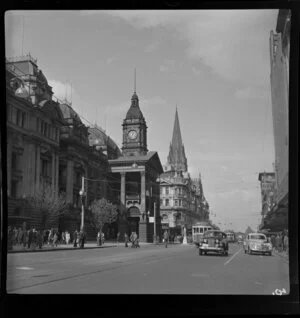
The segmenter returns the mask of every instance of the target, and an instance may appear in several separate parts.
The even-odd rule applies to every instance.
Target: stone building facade
[[[28,203],[27,197],[35,196],[46,188],[51,188],[51,195],[55,196],[61,193],[65,193],[68,211],[59,218],[52,219],[49,226],[57,227],[61,230],[73,231],[80,228],[81,216],[81,207],[84,203],[86,213],[84,223],[89,237],[95,238],[95,232],[90,225],[91,212],[88,207],[93,199],[107,196],[109,185],[109,174],[108,157],[115,158],[120,151],[116,145],[109,137],[105,135],[106,145],[101,144],[93,138],[95,130],[83,124],[79,116],[73,109],[70,103],[54,100],[52,89],[48,84],[47,80],[37,65],[37,61],[29,55],[21,57],[6,60],[6,95],[7,117],[7,187],[9,224],[19,226],[25,221],[31,226],[44,228],[43,217],[38,209],[33,209]],[[84,181],[85,196],[80,197],[79,193],[82,187],[83,177]]]
[[[171,234],[184,235],[184,233],[191,234],[192,225],[200,221],[207,221],[209,218],[209,206],[204,196],[201,176],[198,178],[192,179],[189,174],[187,160],[181,134],[177,109],[176,109],[172,140],[170,145],[169,152],[167,159],[167,163],[164,167],[164,171],[160,178],[160,192],[161,196],[160,201],[160,207],[162,222],[162,230],[169,230]]]

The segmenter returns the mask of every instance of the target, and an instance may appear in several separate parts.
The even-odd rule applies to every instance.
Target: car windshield
[[[259,240],[266,240],[266,237],[264,235],[260,235],[258,234],[256,235],[252,235],[251,234],[250,239]]]

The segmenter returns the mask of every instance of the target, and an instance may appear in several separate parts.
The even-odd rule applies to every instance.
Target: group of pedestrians
[[[275,234],[272,234],[271,237],[271,243],[274,249],[279,252],[286,252],[288,253],[289,246],[288,239],[288,232],[286,229],[285,231],[278,233],[277,233],[276,237]]]
[[[74,239],[73,240],[73,247],[78,248],[76,247],[83,248],[86,241],[86,232],[82,229],[79,231],[78,232],[76,228],[73,235]]]
[[[46,229],[44,230],[33,226],[28,229],[23,223],[23,226],[18,228],[10,226],[8,228],[8,249],[12,249],[14,245],[15,246],[22,246],[23,248],[34,249],[38,248],[42,249],[43,246],[47,246],[56,247],[61,244],[65,245],[69,245],[72,241],[71,234],[67,231],[60,232],[57,228]],[[76,234],[76,238],[84,235],[84,239],[79,240],[84,244],[85,236],[82,232],[80,235],[75,233],[81,233],[75,230],[73,237],[73,241],[76,241],[75,236]]]
[[[105,240],[105,236],[103,232],[102,231],[98,231],[97,236],[97,246],[102,246],[104,244]]]

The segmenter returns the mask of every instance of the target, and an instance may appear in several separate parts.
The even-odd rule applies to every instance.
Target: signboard
[[[154,217],[149,217],[149,223],[154,223]]]
[[[162,222],[161,227],[163,230],[168,229],[169,229],[169,224],[165,224],[163,223]]]

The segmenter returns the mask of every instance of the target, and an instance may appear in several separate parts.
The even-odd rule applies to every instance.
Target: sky
[[[70,100],[75,111],[86,120],[87,125],[97,124],[103,127],[120,148],[122,147],[122,123],[130,106],[134,85],[134,71],[136,67],[136,89],[141,109],[148,127],[148,150],[158,152],[162,165],[166,164],[177,106],[182,137],[188,162],[188,169],[192,178],[197,178],[201,174],[205,196],[210,206],[211,220],[223,229],[229,228],[244,232],[249,225],[255,230],[261,221],[261,199],[258,172],[273,171],[274,149],[270,80],[269,33],[276,28],[278,10],[267,10],[172,10],[156,11],[152,10],[116,11],[7,11],[5,17],[5,35],[6,57],[14,57],[29,53],[37,60],[38,67],[43,71],[56,97]]]

